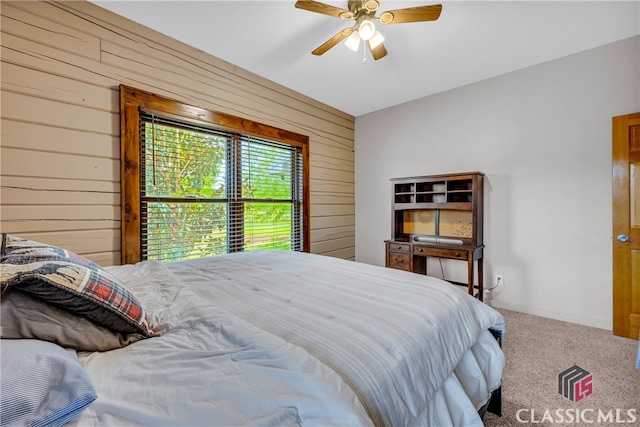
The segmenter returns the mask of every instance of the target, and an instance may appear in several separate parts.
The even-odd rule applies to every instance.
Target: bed
[[[5,352],[5,343],[54,346],[62,358],[68,358],[81,381],[70,388],[83,390],[80,396],[73,395],[46,414],[50,425],[257,426],[371,426],[482,426],[482,413],[500,388],[504,359],[499,343],[504,333],[504,318],[496,311],[451,284],[435,278],[325,256],[285,251],[254,251],[169,263],[148,260],[137,264],[102,268],[65,250],[3,234],[2,261],[2,420],[7,418],[6,390],[14,390],[4,375],[12,358]],[[108,287],[117,303],[127,307],[121,319],[106,318],[121,309],[103,300],[89,307],[85,289],[70,291],[57,283],[62,264],[89,269],[77,283],[95,280]],[[16,421],[33,415],[36,403],[16,400]],[[42,276],[42,263],[58,265]],[[22,356],[13,358],[16,365],[26,364]],[[66,281],[70,270],[64,270]]]

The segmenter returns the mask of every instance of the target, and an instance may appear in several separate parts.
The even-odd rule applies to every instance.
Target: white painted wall
[[[640,37],[635,37],[356,118],[356,261],[384,265],[384,240],[390,238],[391,218],[391,177],[397,177],[480,170],[485,173],[485,284],[490,286],[495,274],[504,274],[505,287],[486,301],[495,306],[611,330],[612,306],[611,117],[640,111]],[[445,261],[443,267],[447,278],[464,281],[466,277],[465,262]],[[430,273],[440,276],[440,267],[434,258],[429,263]]]

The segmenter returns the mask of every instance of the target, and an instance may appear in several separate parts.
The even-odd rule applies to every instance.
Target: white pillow
[[[2,409],[1,426],[61,426],[82,412],[97,397],[95,389],[87,372],[78,360],[75,350],[67,350],[55,344],[45,341],[26,339],[2,339],[0,343],[0,359],[1,363],[0,382],[0,405]]]

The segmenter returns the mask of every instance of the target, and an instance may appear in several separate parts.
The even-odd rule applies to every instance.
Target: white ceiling
[[[377,26],[384,36],[389,55],[375,62],[367,51],[365,64],[362,46],[356,54],[341,43],[321,56],[313,56],[310,52],[342,29],[352,26],[353,22],[295,8],[295,0],[221,1],[217,0],[203,1],[101,1],[94,3],[245,69],[357,117],[378,110],[640,34],[640,1],[444,1],[442,13],[438,21]],[[415,1],[383,0],[377,16],[381,11],[438,3],[430,0]],[[347,8],[347,0],[323,2],[341,8]]]

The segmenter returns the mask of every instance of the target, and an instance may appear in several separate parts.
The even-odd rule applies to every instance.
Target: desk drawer
[[[416,255],[430,256],[444,258],[456,259],[460,259],[467,260],[470,252],[466,250],[448,249],[443,248],[423,247],[414,244],[413,253]]]
[[[387,267],[404,270],[409,271],[410,269],[410,254],[407,254],[390,252],[387,255],[388,263]]]
[[[389,252],[393,252],[410,253],[411,251],[411,245],[409,244],[397,243],[388,243],[388,250]]]

